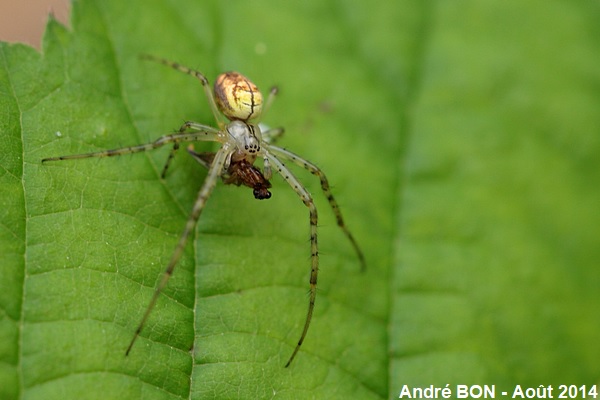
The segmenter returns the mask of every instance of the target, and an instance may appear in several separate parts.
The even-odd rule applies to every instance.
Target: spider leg
[[[179,128],[178,132],[179,134],[190,133],[197,133],[201,132],[212,131],[216,129],[206,125],[201,124],[191,121],[187,121]],[[179,147],[179,142],[175,142],[168,156],[162,171],[161,174],[161,178],[164,179],[167,171],[169,167],[172,160],[176,154]],[[217,137],[223,137],[223,134],[217,130],[216,133]]]
[[[268,143],[273,143],[279,138],[283,135],[284,130],[282,127],[273,129],[267,128],[262,134],[263,139]],[[264,119],[264,116],[271,106],[277,95],[279,90],[277,86],[273,86],[270,90],[269,94],[266,101],[261,114],[261,119]],[[268,181],[272,176],[272,172],[268,158],[265,156],[263,160],[263,170],[264,176]]]
[[[282,137],[284,133],[284,128],[282,127],[278,127],[280,128],[272,128],[266,129],[263,133],[262,131],[263,140],[270,144],[274,144],[278,139]]]
[[[126,351],[126,356],[128,355],[145,324],[159,297],[162,291],[165,287],[182,255],[189,236],[193,231],[204,207],[217,182],[230,151],[228,145],[224,144],[222,148],[216,153],[215,158],[208,172],[208,174],[200,190],[193,206],[192,211],[186,223],[183,233],[182,233],[169,263],[156,287],[150,302],[140,322]]]
[[[209,83],[207,78],[200,72],[181,65],[178,63],[150,55],[145,54],[141,54],[140,57],[142,59],[157,62],[166,66],[172,68],[189,75],[196,77],[201,83],[203,87],[204,91],[209,103],[211,110],[219,126],[223,125],[221,118],[221,114],[218,109]]]
[[[283,163],[275,155],[267,153],[266,156],[274,166],[277,171],[294,190],[309,209],[310,232],[311,252],[311,265],[309,303],[308,311],[302,333],[298,342],[291,356],[285,366],[288,367],[294,359],[302,344],[305,338],[310,325],[314,309],[315,301],[317,292],[316,289],[318,274],[319,259],[317,234],[318,216],[317,209],[311,196],[306,189]]]
[[[172,160],[175,156],[179,147],[179,143],[175,142],[171,150],[163,167],[161,174],[161,178],[164,179],[166,176],[167,171],[170,165]]]
[[[280,127],[278,128],[268,129],[262,133],[263,140],[270,144],[274,143],[282,136],[284,132],[284,128]],[[272,172],[268,157],[265,156],[263,162],[263,170],[264,175],[267,180],[272,177]]]
[[[273,86],[270,90],[267,98],[262,110],[261,115],[261,119],[264,119],[264,116],[268,110],[269,110],[279,91],[279,90],[277,86]]]
[[[196,152],[192,146],[190,145],[187,149],[188,153],[199,163],[204,167],[204,168],[209,169],[215,154],[216,153],[206,152],[200,153]]]
[[[62,156],[46,158],[42,159],[42,163],[49,161],[56,161],[78,159],[97,157],[108,157],[153,150],[170,143],[201,141],[222,141],[221,134],[218,129],[207,126],[196,124],[203,127],[203,129],[199,129],[193,132],[180,132],[162,136],[153,142],[139,145],[95,152]]]
[[[272,170],[269,159],[266,157],[264,157],[263,162],[263,173],[264,177],[268,180],[271,179],[272,175]]]
[[[355,239],[345,223],[338,205],[332,193],[327,179],[325,175],[317,166],[295,154],[285,149],[275,146],[268,145],[268,148],[272,153],[284,159],[289,160],[308,171],[319,178],[322,190],[328,200],[337,221],[337,225],[341,228],[355,250],[363,271],[366,269],[366,261],[363,253]]]

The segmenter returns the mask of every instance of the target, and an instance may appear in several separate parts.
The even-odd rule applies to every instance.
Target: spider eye
[[[259,117],[262,110],[263,98],[257,86],[244,76],[236,72],[227,72],[218,76],[214,86],[215,101],[220,111],[230,120],[238,120],[247,121]]]

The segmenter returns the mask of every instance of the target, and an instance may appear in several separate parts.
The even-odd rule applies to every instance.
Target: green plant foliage
[[[266,2],[80,0],[74,3],[70,29],[50,20],[41,53],[22,45],[0,44],[0,201],[0,398],[36,399],[263,399],[396,399],[403,385],[494,384],[504,391],[522,385],[600,384],[600,211],[600,91],[600,9],[595,2],[545,1],[382,2],[373,4],[345,1]],[[128,358],[124,353],[181,233],[205,172],[182,150],[163,181],[159,176],[169,149],[127,156],[40,164],[42,158],[147,143],[178,128],[184,120],[213,123],[200,83],[184,74],[138,58],[141,53],[154,54],[203,71],[211,80],[222,71],[238,69],[266,91],[274,83],[282,90],[264,122],[287,129],[281,144],[324,168],[349,226],[366,253],[368,268],[363,274],[314,177],[299,169],[296,174],[311,189],[319,208],[321,271],[314,319],[305,343],[290,368],[283,368],[298,339],[306,313],[309,270],[308,210],[281,178],[273,178],[273,198],[257,202],[249,189],[217,185],[173,277]]]

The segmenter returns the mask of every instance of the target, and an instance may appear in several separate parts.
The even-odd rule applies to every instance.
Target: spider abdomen
[[[237,72],[226,72],[217,77],[214,87],[215,100],[218,108],[229,120],[239,120],[246,121],[258,118],[261,114],[263,102],[263,98],[261,93],[256,85],[243,75]]]

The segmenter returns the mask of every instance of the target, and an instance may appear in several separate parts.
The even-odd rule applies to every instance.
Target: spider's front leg
[[[156,287],[150,302],[142,318],[126,351],[126,356],[130,352],[137,338],[142,330],[162,291],[164,289],[184,251],[188,238],[193,231],[204,207],[221,174],[226,161],[230,155],[231,152],[229,144],[225,143],[221,149],[216,154],[213,161],[206,178],[200,190],[193,206],[192,211],[188,219],[169,263]]]
[[[339,207],[331,191],[331,189],[326,176],[321,169],[307,160],[285,149],[275,146],[270,145],[269,150],[274,154],[280,157],[291,161],[297,165],[307,170],[312,174],[319,178],[322,190],[327,199],[336,218],[337,224],[342,230],[350,242],[354,249],[361,265],[361,270],[366,270],[366,261],[363,253],[354,237],[346,225]]]
[[[317,290],[316,286],[318,277],[319,259],[317,234],[318,216],[316,207],[312,199],[309,194],[308,199],[303,199],[304,204],[309,208],[310,230],[311,254],[311,272],[309,282],[310,286],[309,305],[304,327],[300,338],[293,352],[285,366],[287,368],[292,362],[300,348],[307,334],[314,310]]]
[[[310,283],[309,306],[302,333],[298,342],[291,356],[285,366],[288,367],[296,356],[307,334],[312,318],[317,292],[316,288],[318,276],[319,263],[318,240],[317,236],[318,216],[317,209],[311,196],[306,189],[283,163],[274,154],[266,153],[266,157],[273,165],[277,171],[294,190],[309,209],[310,231],[311,255],[311,271],[309,283]]]

